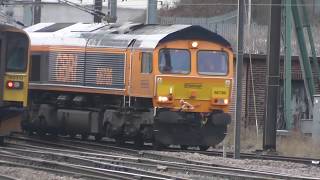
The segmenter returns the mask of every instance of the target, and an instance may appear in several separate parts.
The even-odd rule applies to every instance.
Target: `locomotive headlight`
[[[228,99],[224,99],[216,98],[218,99],[213,99],[212,104],[219,105],[226,105],[230,102],[229,101]]]
[[[170,99],[168,97],[164,96],[159,96],[158,99],[159,102],[166,102]]]
[[[197,48],[198,46],[198,42],[197,41],[193,41],[191,45],[193,49],[194,48]]]

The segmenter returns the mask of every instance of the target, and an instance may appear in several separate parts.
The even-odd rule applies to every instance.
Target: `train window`
[[[40,81],[40,65],[41,55],[39,54],[40,55],[36,54],[38,55],[32,55],[31,60],[30,75],[30,81]]]
[[[205,50],[207,51],[201,50],[203,51],[198,51],[197,69],[199,74],[210,75],[227,75],[228,71],[228,56],[226,52],[218,51],[211,51]]]
[[[159,71],[164,74],[186,74],[190,73],[190,61],[191,57],[190,52],[186,49],[161,49],[159,52]]]
[[[8,38],[6,56],[6,70],[9,71],[24,71],[26,70],[28,55],[28,40],[26,36],[26,35],[19,33],[14,33],[10,32],[9,34],[8,32]]]
[[[152,64],[153,54],[150,52],[142,52],[141,61],[141,73],[151,73],[152,71]]]

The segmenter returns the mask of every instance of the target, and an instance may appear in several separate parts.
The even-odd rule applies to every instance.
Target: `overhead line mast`
[[[280,61],[280,42],[281,36],[280,38],[281,30],[281,0],[271,0],[270,17],[269,27],[268,44],[267,67],[267,78],[266,83],[267,81],[266,92],[266,101],[265,118],[264,125],[263,148],[265,150],[269,150],[276,151],[276,131],[277,113],[277,109],[280,81],[279,83],[280,77],[280,67],[279,69]]]
[[[245,5],[243,0],[238,0],[238,35],[237,48],[236,69],[236,106],[235,121],[234,136],[235,134],[234,140],[235,138],[234,145],[235,146],[234,153],[234,158],[239,160],[240,156],[240,136],[241,122],[242,102],[242,83],[243,53],[243,45],[244,39],[243,41],[244,35],[244,7]]]

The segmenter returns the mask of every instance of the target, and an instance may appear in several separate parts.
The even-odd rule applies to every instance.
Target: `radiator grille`
[[[82,51],[65,51],[51,51],[49,55],[49,82],[54,83],[70,85],[79,85],[91,87],[116,88],[123,89],[125,85],[124,82],[125,56],[124,54],[110,53],[103,53],[87,52],[86,54]]]
[[[69,51],[65,51],[63,52],[50,52],[49,55],[49,81],[55,83],[71,84],[75,84],[79,85],[83,84],[84,58],[84,53],[78,53]]]
[[[93,86],[105,87],[120,88],[124,88],[124,68],[125,64],[124,61],[125,57],[124,54],[116,54],[108,53],[110,54],[92,53],[87,53],[86,58],[85,81],[86,85]]]

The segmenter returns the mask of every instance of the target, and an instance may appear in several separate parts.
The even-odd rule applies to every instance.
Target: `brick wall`
[[[247,94],[246,90],[247,86],[247,62],[244,61],[243,67],[242,80],[242,123],[244,123],[244,119],[246,111],[246,107],[244,102],[245,102],[247,98]],[[230,107],[230,111],[232,118],[233,122],[235,119],[235,115],[236,97],[236,81],[235,83],[236,75],[236,61],[234,61],[234,78],[232,91],[231,98],[232,99]]]
[[[246,94],[245,101],[243,101],[243,106],[245,106],[245,112],[244,117],[246,126],[255,125],[256,116],[260,126],[264,126],[265,101],[266,79],[267,70],[266,61],[267,56],[261,56],[257,55],[252,57],[252,62],[253,70],[252,68],[253,80],[252,84],[252,76],[250,70],[249,58],[244,58],[244,70],[246,67]],[[299,124],[301,118],[305,118],[305,115],[307,110],[303,108],[296,108],[299,107],[305,107],[307,104],[305,96],[305,92],[302,73],[299,61],[297,57],[294,57],[292,63],[292,95],[293,93],[292,102],[292,106],[294,118],[297,125]],[[280,64],[280,78],[279,101],[278,107],[279,111],[278,118],[283,118],[283,89],[282,91],[283,86],[284,66],[283,59],[281,59]],[[319,95],[320,92],[319,83],[315,83],[316,91]],[[255,94],[256,108],[256,112],[255,114],[254,99]],[[253,84],[254,88],[255,93],[253,93]],[[316,75],[314,75],[314,79],[316,80]]]
[[[249,75],[248,76],[247,81],[248,81],[246,89],[247,93],[246,106],[246,112],[245,116],[246,122],[246,126],[252,125],[256,124],[255,123],[257,117],[258,123],[259,125],[263,125],[264,112],[265,106],[265,99],[266,79],[266,75],[267,71],[266,60],[262,58],[253,58],[251,59],[252,65],[252,73],[251,71],[251,67],[249,66],[248,65],[247,71]],[[250,59],[246,57],[246,63],[247,61],[250,65]],[[254,99],[255,101],[257,103],[254,103]],[[253,80],[252,82],[252,78],[253,76]]]

